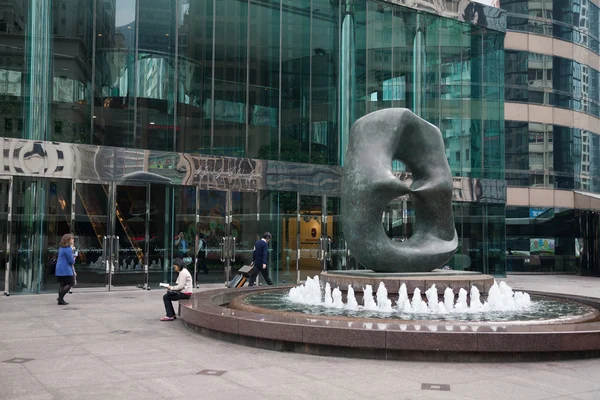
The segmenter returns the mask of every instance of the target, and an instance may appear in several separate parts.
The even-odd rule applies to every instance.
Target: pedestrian
[[[198,236],[198,246],[197,259],[201,266],[204,274],[208,274],[209,272],[206,263],[206,258],[208,249],[207,248],[207,243],[205,239],[205,237],[203,233],[199,233]]]
[[[268,257],[268,244],[272,237],[269,232],[265,232],[262,238],[255,243],[253,254],[253,267],[249,281],[249,286],[253,286],[259,273],[261,273],[264,279],[268,285],[274,285],[270,278],[267,267]]]
[[[193,281],[190,273],[184,265],[183,261],[179,258],[173,259],[173,266],[176,271],[179,274],[175,285],[167,287],[167,292],[163,297],[164,307],[165,305],[166,316],[161,318],[161,321],[173,321],[176,317],[172,302],[177,300],[188,299],[191,297],[193,289]]]
[[[179,232],[175,245],[177,250],[178,256],[180,258],[186,257],[186,256],[188,252],[188,244],[183,232]]]
[[[73,251],[74,245],[74,236],[70,234],[64,234],[61,239],[56,266],[55,274],[60,285],[59,288],[57,301],[59,305],[67,305],[68,303],[64,301],[64,297],[75,284],[76,274],[74,267],[75,261],[75,256]]]

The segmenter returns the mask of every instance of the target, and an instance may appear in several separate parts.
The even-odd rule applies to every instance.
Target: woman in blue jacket
[[[61,240],[58,255],[55,274],[60,285],[57,300],[59,305],[67,305],[68,303],[64,301],[64,297],[75,284],[75,273],[74,266],[75,260],[73,251],[74,239],[73,235],[69,234],[64,234]]]

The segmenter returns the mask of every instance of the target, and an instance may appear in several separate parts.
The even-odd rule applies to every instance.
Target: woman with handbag
[[[57,260],[55,274],[60,285],[59,288],[57,301],[59,305],[67,305],[68,303],[64,301],[64,297],[75,284],[76,275],[74,267],[75,261],[75,255],[73,251],[74,239],[73,235],[69,234],[65,234],[61,239]]]
[[[173,260],[173,268],[179,273],[175,286],[167,286],[167,292],[163,297],[163,301],[165,306],[166,316],[159,319],[162,321],[173,321],[176,317],[172,302],[177,300],[188,299],[191,297],[193,288],[192,278],[190,272],[185,268],[184,263],[181,259],[177,258]]]

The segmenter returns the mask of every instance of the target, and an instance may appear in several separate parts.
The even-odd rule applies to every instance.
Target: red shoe
[[[162,321],[172,321],[176,318],[172,317],[164,316],[166,317],[163,317],[159,320]]]

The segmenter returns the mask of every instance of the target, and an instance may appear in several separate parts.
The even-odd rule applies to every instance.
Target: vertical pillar
[[[426,71],[425,31],[424,30],[423,17],[419,14],[417,14],[416,34],[413,43],[413,85],[412,108],[414,113],[422,118],[426,118],[423,114],[425,97]]]
[[[45,140],[52,138],[49,129],[49,113],[51,97],[51,84],[52,74],[51,63],[52,59],[51,46],[51,0],[32,0],[29,9],[29,20],[27,26],[27,86],[26,113],[25,117],[26,125],[24,133],[24,139]]]
[[[355,94],[355,35],[355,15],[354,0],[343,0],[342,11],[340,57],[339,67],[340,85],[340,123],[340,166],[344,165],[346,151],[348,143],[349,133],[355,118],[354,106]]]
[[[27,77],[26,81],[25,126],[23,138],[31,140],[51,140],[50,122],[51,90],[52,69],[51,0],[31,0],[28,13],[26,48]],[[43,226],[45,206],[44,182],[38,180],[30,183],[22,195],[23,213],[34,217],[30,220],[24,221],[20,229],[24,234],[21,240],[21,249],[15,249],[26,255],[18,267],[19,284],[24,291],[39,292],[43,270],[42,250],[45,237],[43,230]]]

